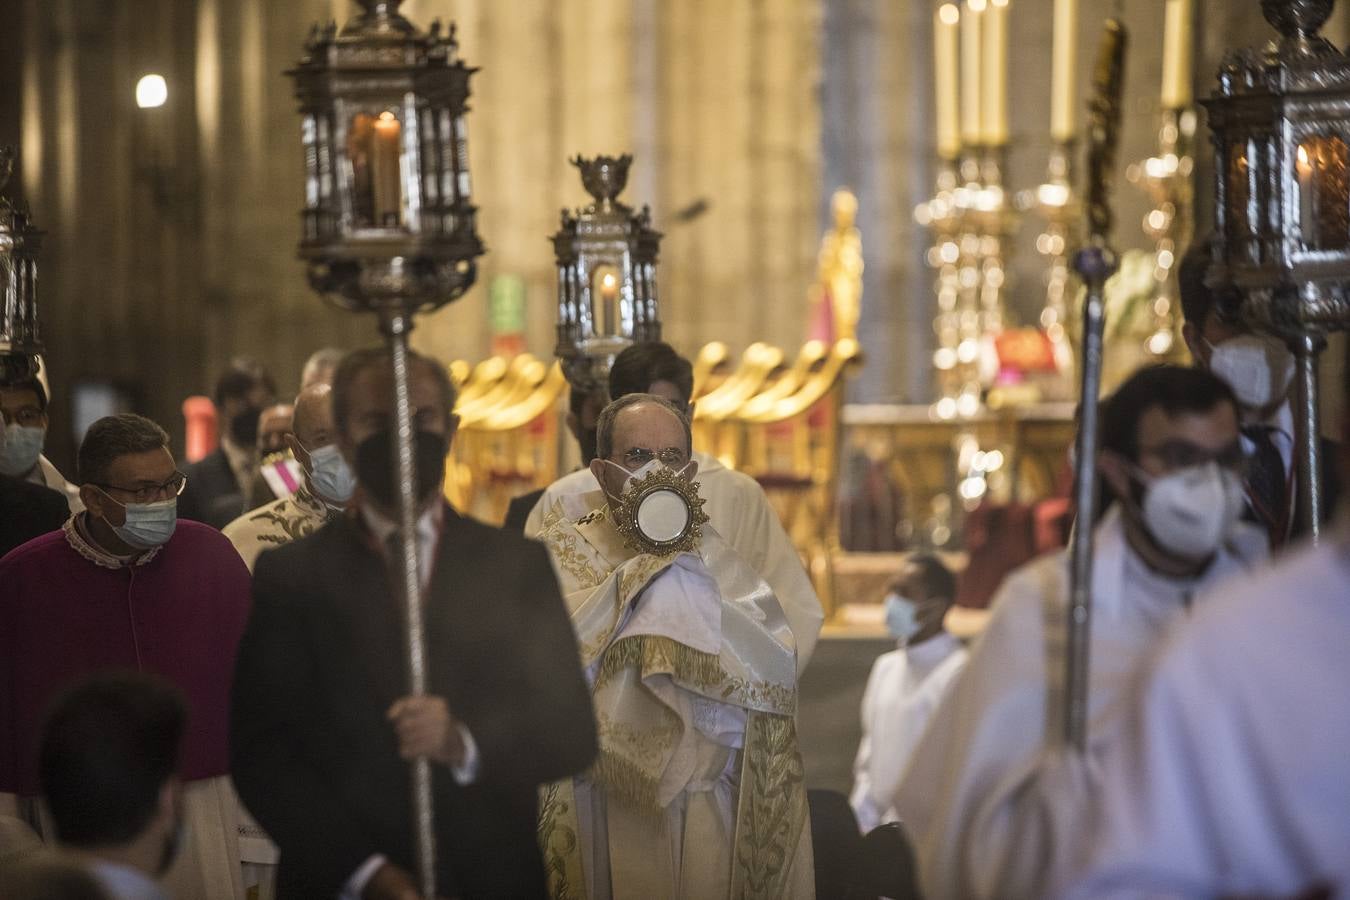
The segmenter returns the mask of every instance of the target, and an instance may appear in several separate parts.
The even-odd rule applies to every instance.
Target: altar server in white
[[[854,767],[854,784],[850,799],[860,827],[865,832],[898,819],[892,803],[901,778],[926,725],[965,664],[967,655],[959,640],[943,628],[944,617],[954,600],[956,583],[953,573],[933,554],[915,554],[907,558],[885,600],[887,628],[898,643],[897,649],[881,655],[874,663],[862,701],[862,735]]]
[[[1193,598],[1202,590],[1242,572],[1267,556],[1264,534],[1238,519],[1243,505],[1237,408],[1230,387],[1206,371],[1161,365],[1137,371],[1103,407],[1099,471],[1112,502],[1094,530],[1088,732],[1093,747],[1106,745],[1118,737],[1126,688],[1158,641],[1188,614]],[[1012,573],[995,596],[990,623],[974,647],[966,669],[921,740],[894,804],[916,847],[924,895],[930,899],[1033,896],[1058,848],[1046,829],[1020,827],[1037,801],[1037,773],[1055,754],[1062,730],[1064,652],[1068,598],[1068,554],[1064,551],[1040,558]]]

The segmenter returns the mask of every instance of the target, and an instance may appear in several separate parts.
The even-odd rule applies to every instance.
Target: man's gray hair
[[[680,422],[684,430],[687,452],[692,455],[692,432],[690,418],[682,409],[664,398],[655,395],[643,393],[629,393],[611,402],[601,411],[597,424],[597,435],[596,440],[597,458],[608,459],[613,451],[613,431],[618,416],[625,408],[639,404],[651,404],[665,409]]]
[[[77,453],[77,476],[81,484],[98,484],[106,481],[108,470],[118,457],[169,447],[169,436],[158,424],[144,417],[133,414],[120,414],[101,418],[93,423],[86,433]]]

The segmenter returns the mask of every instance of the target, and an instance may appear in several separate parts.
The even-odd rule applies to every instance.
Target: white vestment
[[[1090,761],[1099,783],[1086,869],[1075,877],[1069,895],[1077,900],[1130,897],[1206,898],[1223,896],[1294,897],[1322,882],[1337,889],[1341,897],[1350,886],[1350,665],[1350,536],[1332,534],[1319,547],[1295,550],[1274,567],[1225,587],[1170,637],[1144,676],[1142,687],[1127,716],[1121,740]]]
[[[555,560],[591,688],[600,746],[598,760],[587,774],[546,787],[541,803],[540,832],[551,897],[598,900],[715,900],[719,898],[811,898],[815,892],[803,768],[795,734],[796,670],[791,629],[768,586],[708,524],[695,550],[661,558],[626,548],[599,491],[562,496],[544,518],[540,536]]]
[[[769,585],[783,610],[796,643],[798,675],[803,671],[812,653],[823,622],[823,609],[797,552],[763,490],[752,477],[723,466],[715,457],[695,451],[692,458],[699,464],[696,479],[702,486],[701,494],[706,500],[704,508],[712,526]],[[545,515],[562,496],[595,492],[599,486],[589,469],[583,468],[561,478],[549,486],[531,512],[525,526],[525,535],[538,538]]]
[[[1038,830],[1019,827],[1029,805],[1034,807],[1036,778],[1062,741],[1063,683],[1069,585],[1067,550],[1038,558],[1010,574],[994,597],[989,624],[973,648],[968,665],[921,740],[895,798],[895,807],[915,846],[924,896],[930,899],[1037,896],[1029,886],[1040,883],[1055,851],[1052,840]],[[1091,747],[1107,745],[1118,735],[1127,688],[1149,652],[1174,624],[1183,618],[1196,592],[1240,573],[1267,555],[1264,532],[1242,522],[1200,578],[1177,580],[1154,574],[1128,546],[1119,506],[1110,509],[1096,529],[1092,595],[1088,730]]]
[[[861,830],[865,833],[880,825],[898,820],[893,800],[908,762],[932,715],[966,663],[967,655],[959,640],[943,630],[922,643],[881,654],[873,665],[861,704],[862,735],[854,767],[854,784],[850,799]]]
[[[245,513],[227,525],[223,531],[252,573],[258,557],[263,551],[287,544],[316,531],[335,513],[313,495],[307,485],[303,485],[292,494]]]

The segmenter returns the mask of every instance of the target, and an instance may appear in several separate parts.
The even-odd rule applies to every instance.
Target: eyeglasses
[[[1213,462],[1224,468],[1243,474],[1248,464],[1248,459],[1238,440],[1216,452],[1185,441],[1168,441],[1152,447],[1141,447],[1139,453],[1141,459],[1145,456],[1151,456],[1163,463],[1168,469],[1177,469],[1198,466]]]
[[[683,465],[687,459],[687,454],[682,448],[670,447],[658,450],[639,447],[632,447],[623,454],[622,461],[624,467],[635,471],[655,459],[659,459],[665,465],[674,467]]]
[[[160,484],[143,486],[138,488],[129,488],[113,485],[94,483],[94,485],[105,491],[116,491],[131,496],[131,502],[140,503],[147,503],[165,500],[181,495],[186,487],[187,479],[185,474],[176,471],[169,479]]]
[[[42,410],[35,406],[24,406],[12,412],[7,410],[1,413],[6,424],[16,424],[27,427],[39,427],[43,425],[44,414]]]

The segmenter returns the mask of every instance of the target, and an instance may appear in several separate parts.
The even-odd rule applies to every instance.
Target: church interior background
[[[491,355],[528,352],[545,365],[522,377],[544,392],[555,339],[557,272],[549,239],[561,210],[588,201],[570,156],[632,153],[625,201],[651,207],[654,227],[663,233],[658,277],[665,339],[690,357],[721,341],[726,358],[702,357],[709,385],[739,371],[745,350],[758,342],[780,349],[786,372],[818,331],[821,287],[843,272],[838,303],[856,302],[858,356],[839,372],[829,504],[861,489],[872,463],[908,449],[937,448],[938,467],[904,487],[882,536],[857,534],[857,525],[834,519],[822,539],[838,557],[816,566],[809,534],[801,542],[815,575],[829,575],[830,604],[875,590],[894,569],[895,551],[920,546],[959,549],[959,526],[964,484],[978,474],[1015,501],[1019,474],[999,483],[952,442],[972,436],[986,461],[1029,447],[1044,463],[1032,494],[1047,494],[1071,431],[1071,394],[1007,395],[1042,412],[1006,415],[1012,431],[982,416],[935,415],[944,393],[931,216],[924,212],[940,172],[934,0],[404,0],[401,12],[424,28],[434,17],[457,23],[462,57],[476,67],[468,121],[478,227],[489,249],[468,295],[419,321],[413,344],[470,376]],[[254,356],[276,375],[281,396],[297,386],[301,362],[320,346],[361,347],[377,339],[371,319],[337,313],[311,293],[295,251],[303,187],[299,121],[286,77],[313,22],[348,19],[356,7],[345,0],[0,0],[0,144],[19,148],[19,164],[9,192],[28,203],[48,236],[42,254],[41,314],[54,407],[47,453],[67,472],[89,409],[132,408],[164,423],[182,452],[184,397],[208,393],[215,375],[236,355]],[[1046,302],[1045,220],[1034,202],[1051,156],[1053,0],[987,0],[1006,15],[1006,53],[989,71],[1007,95],[1001,295],[1010,325],[1036,326]],[[1165,77],[1164,0],[1081,0],[1073,75],[1082,106],[1102,19],[1118,13],[1130,31],[1114,240],[1117,250],[1143,253],[1145,282],[1155,268],[1160,237],[1147,228],[1159,198],[1138,174],[1158,154]],[[803,729],[803,746],[819,786],[845,785],[858,693],[880,642],[826,642],[802,692],[831,725]],[[1270,37],[1257,0],[1196,0],[1191,7],[1194,55],[1180,75],[1197,98],[1209,95],[1223,53]],[[841,187],[856,196],[855,240],[864,268],[826,259]],[[1195,223],[1208,222],[1209,142],[1202,115],[1194,137]],[[163,75],[168,99],[158,107],[137,106],[135,84],[150,73]],[[1350,34],[1350,6],[1341,4],[1323,34],[1342,48]],[[1344,357],[1344,337],[1335,337],[1322,362],[1331,385]],[[1323,424],[1339,423],[1341,391],[1324,391]],[[793,441],[792,433],[765,427],[764,441]],[[562,439],[552,469],[572,464]],[[706,423],[702,439],[718,442],[718,428]],[[751,437],[736,452],[752,464]]]

